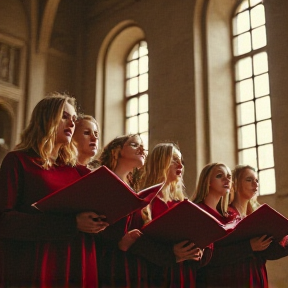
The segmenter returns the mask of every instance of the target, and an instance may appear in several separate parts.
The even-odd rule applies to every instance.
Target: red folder
[[[286,235],[288,235],[288,219],[278,212],[272,208],[267,204],[262,204],[259,208],[236,224],[232,233],[231,233],[226,237],[220,240],[221,245],[241,241],[263,235],[272,236],[276,240],[280,240]],[[228,224],[226,228],[230,225]]]
[[[107,223],[111,224],[117,221],[138,209],[147,206],[160,190],[162,189],[163,183],[152,186],[143,190],[136,194],[136,192],[105,166],[101,166],[101,167],[76,181],[66,187],[52,193],[31,205],[33,206],[41,211],[45,212],[76,213],[88,211],[93,211],[100,215],[105,215]]]
[[[160,241],[177,243],[186,240],[192,241],[197,247],[204,248],[208,245],[225,236],[230,232],[225,229],[225,226],[214,217],[192,202],[188,200],[184,200],[175,205],[162,214],[155,218],[150,222],[142,227],[142,232]]]

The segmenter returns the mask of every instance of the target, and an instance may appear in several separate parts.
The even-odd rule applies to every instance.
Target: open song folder
[[[145,207],[157,194],[161,190],[163,183],[151,186],[137,193],[116,175],[105,166],[101,166],[100,168],[86,175],[69,185],[59,190],[54,192],[31,205],[43,212],[64,213],[76,213],[88,211],[96,212],[99,215],[106,215],[106,220],[110,225],[138,209]]]
[[[245,240],[264,235],[271,236],[276,240],[281,240],[284,236],[288,235],[288,219],[267,204],[262,204],[258,209],[241,220],[235,225],[232,224],[233,232],[226,237],[220,240],[221,244],[227,244]],[[228,222],[226,229],[229,225]]]
[[[230,232],[225,229],[224,225],[213,216],[189,200],[185,200],[178,203],[142,227],[142,232],[160,241],[177,243],[186,240],[193,242],[197,247],[204,248],[219,239],[224,237]]]

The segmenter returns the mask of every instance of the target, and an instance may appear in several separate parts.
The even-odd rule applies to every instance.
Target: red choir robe
[[[146,274],[145,285],[139,286],[137,287],[150,287],[157,288],[155,287],[184,288],[195,288],[196,274],[198,268],[208,263],[211,257],[213,245],[205,248],[203,256],[200,261],[187,260],[176,264],[176,258],[173,251],[173,243],[163,243],[157,242],[145,235],[143,235],[132,245],[128,252],[138,256],[138,268],[140,263],[142,271],[145,269]],[[160,215],[179,202],[180,201],[169,201],[166,203],[157,197],[151,202],[151,213],[152,219]],[[143,221],[139,211],[137,215],[133,215],[130,228],[141,228],[143,225]]]
[[[197,288],[229,288],[268,288],[268,283],[266,267],[266,260],[275,260],[288,255],[288,246],[286,242],[281,244],[273,241],[266,250],[257,252],[253,251],[250,244],[250,239],[233,244],[225,245],[221,245],[221,241],[214,243],[214,248],[212,257],[208,265],[200,269],[197,278]],[[239,212],[232,207],[229,207],[228,213],[229,217],[224,217],[203,203],[199,203],[200,207],[215,217],[224,224],[240,218]]]
[[[82,166],[75,167],[55,165],[48,170],[42,169],[39,157],[32,149],[28,151],[14,151],[7,154],[2,163],[0,174],[0,287],[41,287],[45,288],[66,287],[98,288],[98,282],[96,244],[97,236],[79,232],[76,227],[76,215],[67,215],[42,213],[30,205],[47,195],[69,184],[91,171]]]

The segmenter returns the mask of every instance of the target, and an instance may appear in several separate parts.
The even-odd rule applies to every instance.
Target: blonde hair
[[[32,148],[40,157],[42,161],[41,165],[45,169],[49,169],[52,165],[57,163],[61,164],[74,166],[76,163],[76,155],[77,151],[76,148],[72,142],[62,145],[60,149],[56,160],[52,160],[50,156],[55,144],[58,126],[62,117],[65,103],[68,103],[72,105],[76,112],[76,100],[67,94],[55,92],[49,95],[40,101],[38,103],[33,110],[30,121],[27,127],[21,135],[21,139],[20,143],[16,145],[15,150],[27,150]]]
[[[168,171],[172,161],[175,150],[180,152],[179,148],[176,144],[172,143],[159,143],[153,148],[152,152],[148,154],[145,164],[144,164],[142,176],[140,181],[140,185],[141,189],[163,182],[165,183],[163,188],[161,192],[163,199],[166,203],[169,200],[184,200],[184,192],[185,188],[184,184],[183,179],[175,181],[168,183],[167,182]]]
[[[222,166],[229,168],[226,164],[217,162],[215,163],[210,163],[205,166],[202,170],[200,174],[197,186],[195,191],[192,197],[192,201],[196,203],[198,203],[203,202],[209,193],[209,187],[213,170],[217,167]],[[226,217],[227,215],[228,206],[229,202],[229,193],[228,193],[223,197],[221,197],[218,207],[222,214],[222,215]]]
[[[166,202],[170,200],[183,201],[185,197],[184,196],[185,187],[182,176],[180,180],[175,181],[168,183],[167,180],[168,172],[174,155],[176,151],[180,151],[179,147],[174,143],[158,143],[153,149],[151,153],[149,153],[143,168],[142,176],[140,180],[140,188],[143,189],[156,184],[164,182],[165,183],[160,193],[161,198]],[[141,214],[144,224],[152,220],[151,204],[150,204],[141,210]]]
[[[232,204],[235,197],[236,199],[237,195],[242,188],[242,183],[244,171],[247,169],[249,169],[255,172],[256,172],[255,168],[249,165],[237,165],[232,172],[233,190],[234,194],[232,199],[231,200]],[[260,203],[257,201],[257,197],[256,195],[250,199],[247,206],[247,212],[246,210],[247,215],[251,214],[254,211],[260,207]]]

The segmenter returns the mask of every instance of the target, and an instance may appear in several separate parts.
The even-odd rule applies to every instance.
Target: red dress
[[[250,240],[246,240],[230,245],[221,245],[221,241],[214,243],[214,248],[211,260],[208,265],[200,269],[197,278],[197,288],[206,288],[210,287],[219,288],[268,288],[268,284],[266,266],[265,267],[266,260],[275,260],[288,255],[288,244],[281,245],[278,243],[273,241],[266,250],[259,252],[253,252],[250,244]],[[238,212],[230,206],[229,211],[229,218],[224,217],[203,203],[198,204],[203,209],[211,214],[224,224],[240,216]]]
[[[146,270],[146,287],[162,287],[177,288],[194,288],[195,286],[196,273],[199,267],[207,264],[211,258],[212,246],[208,247],[204,250],[204,254],[201,261],[184,261],[176,264],[176,259],[173,250],[173,244],[169,243],[160,243],[154,241],[145,235],[142,235],[128,251],[139,256],[142,272],[144,266]],[[160,215],[179,202],[180,201],[169,201],[166,203],[159,198],[157,196],[151,204],[151,213],[152,219]],[[134,227],[136,222],[139,227],[143,225],[143,221],[140,226],[139,213],[134,222]]]
[[[3,161],[0,173],[0,279],[0,287],[29,287],[33,286],[46,288],[53,287],[70,287],[97,288],[98,282],[95,237],[89,234],[79,232],[76,228],[76,220],[75,215],[65,215],[42,213],[31,206],[32,203],[78,179],[90,171],[84,167],[54,166],[48,170],[43,169],[39,164],[39,156],[32,150],[27,151],[14,151],[7,154]]]

